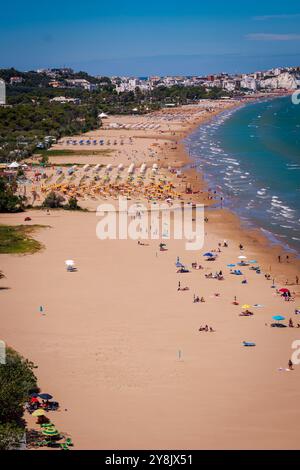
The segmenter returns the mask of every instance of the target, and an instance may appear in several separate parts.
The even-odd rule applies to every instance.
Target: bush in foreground
[[[46,208],[50,208],[54,209],[55,208],[62,208],[63,206],[63,202],[65,201],[64,197],[60,195],[53,191],[46,196],[46,197],[42,205],[42,207]]]
[[[21,356],[11,348],[7,348],[6,353],[6,360],[5,364],[0,364],[0,450],[8,450],[18,446],[24,433],[25,429],[24,423],[22,419],[25,404],[31,391],[37,389],[37,380],[33,370],[35,368],[34,364]]]

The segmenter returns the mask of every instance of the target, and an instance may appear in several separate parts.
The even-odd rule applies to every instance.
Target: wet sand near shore
[[[60,211],[28,211],[32,223],[52,226],[38,231],[35,237],[46,247],[40,253],[23,256],[1,255],[1,268],[7,277],[0,284],[10,289],[1,291],[1,336],[6,342],[38,365],[37,373],[40,387],[54,396],[61,406],[60,411],[48,414],[59,430],[71,435],[77,449],[297,449],[299,428],[299,367],[286,371],[294,340],[300,339],[300,328],[271,328],[272,316],[279,314],[300,323],[294,311],[300,304],[300,287],[293,282],[300,269],[298,263],[291,255],[288,264],[280,247],[272,247],[258,231],[245,231],[238,218],[225,209],[214,209],[202,177],[192,168],[187,171],[182,183],[192,182],[193,190],[203,193],[185,195],[185,200],[206,203],[205,246],[197,252],[186,251],[184,241],[166,240],[168,251],[159,252],[159,240],[150,240],[141,245],[132,240],[98,240],[96,234],[97,218],[95,214]],[[258,261],[263,273],[259,275],[247,267],[242,268],[244,277],[232,276],[227,265],[238,260],[241,254]],[[190,159],[179,142],[176,151],[169,149],[160,155],[167,164],[187,165]],[[278,288],[284,287],[287,279],[295,301],[286,303],[271,287],[272,281],[265,280],[264,273],[270,273]],[[0,222],[4,224],[22,224],[25,214],[1,214]],[[222,247],[215,262],[205,261],[203,254],[217,248],[226,239],[229,248]],[[75,259],[79,272],[68,273],[64,265],[65,259]],[[175,265],[177,256],[190,269],[190,273],[178,274]],[[252,305],[253,317],[239,317],[244,304]],[[204,275],[222,270],[224,281],[209,279]],[[192,125],[174,136],[168,134],[167,139],[178,139],[191,129]],[[199,327],[208,324],[215,332],[199,332]],[[193,294],[205,298],[205,303],[193,303]],[[191,270],[191,263],[196,261],[203,266],[202,270]],[[256,342],[256,348],[243,347],[242,341]],[[177,291],[179,281],[188,291]],[[28,417],[29,426],[36,426],[32,417]],[[278,264],[277,257],[280,252],[284,262]],[[44,305],[44,316],[39,311],[39,305]],[[240,305],[232,305],[235,295]],[[240,242],[245,246],[243,251],[238,250]],[[245,276],[249,283],[241,284]]]

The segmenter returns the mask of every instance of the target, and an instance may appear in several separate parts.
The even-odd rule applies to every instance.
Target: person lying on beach
[[[209,274],[205,274],[205,276],[208,280],[209,279],[213,278],[213,274],[211,273]]]
[[[239,314],[239,316],[253,316],[254,314],[254,313],[248,310],[245,311]]]
[[[201,297],[200,302],[202,303],[206,302],[205,301],[204,297]]]
[[[211,326],[210,328],[207,324],[205,327],[200,326],[199,331],[200,332],[215,332],[215,331]]]

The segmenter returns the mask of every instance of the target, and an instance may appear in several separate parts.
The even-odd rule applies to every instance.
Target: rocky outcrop
[[[268,88],[269,89],[282,89],[293,90],[297,89],[299,85],[299,81],[296,79],[295,75],[289,73],[289,72],[285,72],[273,78],[270,78],[263,80],[260,81],[260,88],[264,89]]]

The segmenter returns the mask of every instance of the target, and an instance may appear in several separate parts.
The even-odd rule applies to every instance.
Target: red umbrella
[[[289,291],[289,289],[285,288],[283,288],[279,290],[279,292],[286,293],[290,292]]]
[[[39,402],[38,398],[34,397],[31,397],[30,402],[33,403],[39,403]]]

